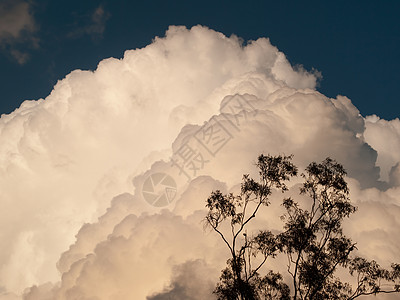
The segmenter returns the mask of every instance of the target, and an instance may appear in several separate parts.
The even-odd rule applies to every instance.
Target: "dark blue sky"
[[[123,0],[106,1],[65,1],[37,0],[29,2],[30,20],[29,26],[17,37],[8,37],[4,32],[5,21],[0,21],[0,113],[10,113],[24,100],[43,98],[47,96],[56,82],[74,69],[95,69],[98,62],[107,57],[122,57],[125,50],[143,47],[151,42],[155,36],[163,36],[169,25],[185,25],[189,27],[201,24],[228,35],[234,33],[245,40],[269,37],[272,43],[285,53],[292,64],[302,64],[307,69],[315,68],[322,72],[323,78],[318,89],[327,96],[334,97],[338,94],[347,95],[364,115],[375,114],[386,119],[400,117],[399,76],[400,62],[400,1],[216,1],[175,1],[171,3],[164,1],[143,1],[139,2]],[[12,9],[11,0],[0,0],[0,18],[6,19]],[[24,0],[12,0],[21,4]]]

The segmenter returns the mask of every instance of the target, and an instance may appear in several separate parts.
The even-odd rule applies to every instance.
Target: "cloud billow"
[[[26,291],[23,299],[165,299],[169,296],[188,299],[188,293],[201,300],[210,290],[226,260],[224,249],[215,235],[204,233],[200,220],[204,217],[204,200],[213,189],[234,190],[243,174],[255,171],[252,163],[259,153],[293,153],[295,161],[302,169],[310,162],[330,156],[342,163],[348,171],[353,200],[365,213],[381,208],[373,228],[389,234],[400,225],[394,215],[399,213],[399,182],[395,180],[399,158],[386,153],[390,144],[376,137],[383,131],[400,140],[396,127],[382,121],[373,130],[370,119],[364,119],[348,98],[341,96],[331,99],[315,91],[320,74],[292,67],[283,54],[264,37],[244,45],[237,36],[228,37],[200,25],[190,28],[171,26],[163,38],[158,37],[146,48],[126,51],[123,59],[108,59],[101,61],[94,72],[76,70],[58,82],[51,94],[45,99],[24,102],[18,109],[0,119],[0,185],[1,239],[8,242],[0,251],[0,281],[6,291],[20,294],[24,288],[35,285]],[[347,226],[350,233],[364,243],[365,255],[377,255],[384,260],[395,260],[400,246],[400,239],[382,240],[364,226],[365,219],[361,216]],[[171,175],[177,186],[176,195],[166,211],[150,205],[140,190],[150,175],[158,172]],[[197,169],[184,165],[187,177],[170,160],[182,158],[183,149],[189,146],[196,158]],[[213,148],[203,138],[215,124],[225,129],[225,140]],[[185,280],[197,269],[198,286]],[[277,210],[262,215],[265,220]],[[392,174],[390,179],[379,170]]]

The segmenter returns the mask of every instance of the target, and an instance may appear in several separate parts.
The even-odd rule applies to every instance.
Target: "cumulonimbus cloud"
[[[390,124],[380,120],[380,127],[372,129],[371,118],[364,119],[348,98],[341,96],[331,100],[315,90],[319,74],[292,67],[281,52],[264,38],[244,44],[235,36],[228,37],[202,26],[190,28],[171,26],[163,38],[156,38],[152,44],[142,49],[127,51],[122,59],[109,59],[102,61],[94,72],[76,70],[59,82],[45,100],[27,101],[10,115],[3,115],[0,121],[1,220],[2,224],[1,239],[8,242],[0,251],[0,281],[6,291],[20,293],[25,288],[36,284],[25,292],[24,299],[75,299],[82,298],[105,299],[164,299],[169,296],[200,299],[210,291],[210,282],[215,282],[226,259],[226,254],[217,237],[203,232],[204,201],[213,189],[234,190],[244,173],[256,173],[252,163],[259,153],[293,153],[297,164],[303,169],[309,162],[331,156],[344,164],[349,173],[353,200],[363,213],[346,227],[348,232],[362,242],[365,255],[376,256],[385,263],[398,259],[400,238],[382,239],[378,232],[388,235],[399,228],[399,182],[395,180],[399,158],[385,154],[396,141],[379,140],[376,136],[383,132],[391,133]],[[157,180],[155,174],[168,174],[175,183],[166,211],[152,205],[143,190],[150,178]],[[273,227],[279,226],[267,216],[280,214],[277,208],[259,216]],[[186,280],[185,274],[192,274],[195,268],[200,279],[196,286]],[[373,213],[375,221],[367,226],[364,218]],[[391,172],[391,181],[384,172]]]

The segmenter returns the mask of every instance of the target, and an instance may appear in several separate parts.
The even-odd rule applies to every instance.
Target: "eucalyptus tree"
[[[287,182],[298,173],[298,169],[292,162],[292,156],[280,156],[260,155],[256,164],[259,170],[259,181],[252,179],[248,174],[244,175],[239,195],[221,193],[219,190],[212,192],[206,203],[208,210],[205,220],[205,225],[215,231],[229,250],[230,256],[214,291],[219,299],[242,300],[265,299],[354,299],[364,295],[375,295],[379,293],[396,293],[400,291],[400,264],[392,264],[390,271],[382,268],[374,261],[351,255],[356,248],[356,243],[344,235],[342,227],[343,220],[355,212],[357,208],[350,203],[349,190],[345,180],[346,172],[342,165],[329,158],[320,163],[311,162],[301,175],[304,181],[299,192],[310,200],[299,202],[290,197],[284,198],[282,202],[285,212],[281,217],[283,224],[281,233],[274,233],[266,228],[254,234],[248,234],[247,229],[249,225],[256,217],[259,211],[270,204],[270,196],[274,189],[283,192],[288,190]],[[285,282],[281,274],[272,270],[264,271],[268,259],[273,259],[279,254],[287,257],[287,277],[291,278],[291,282]],[[339,269],[347,269],[355,279],[356,283],[354,288],[337,275]],[[228,233],[223,230],[223,226],[229,227]]]

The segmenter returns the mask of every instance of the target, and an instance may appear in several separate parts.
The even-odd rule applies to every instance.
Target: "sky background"
[[[0,113],[10,113],[25,100],[44,98],[49,94],[56,82],[75,69],[95,70],[98,62],[107,57],[121,58],[125,50],[144,47],[156,36],[163,36],[169,25],[184,25],[188,27],[201,24],[228,35],[235,34],[247,41],[261,37],[269,37],[272,44],[284,53],[292,64],[301,64],[308,70],[314,68],[321,72],[323,77],[317,90],[330,97],[340,94],[349,97],[363,116],[375,114],[385,119],[398,118],[400,106],[398,92],[400,61],[398,57],[400,50],[400,2],[396,1],[233,1],[139,1],[60,1],[38,0],[30,2],[28,7],[21,7],[14,12],[15,28],[7,27],[6,22],[0,21]],[[9,1],[0,0],[0,20],[10,16]],[[15,34],[16,27],[24,29]]]

